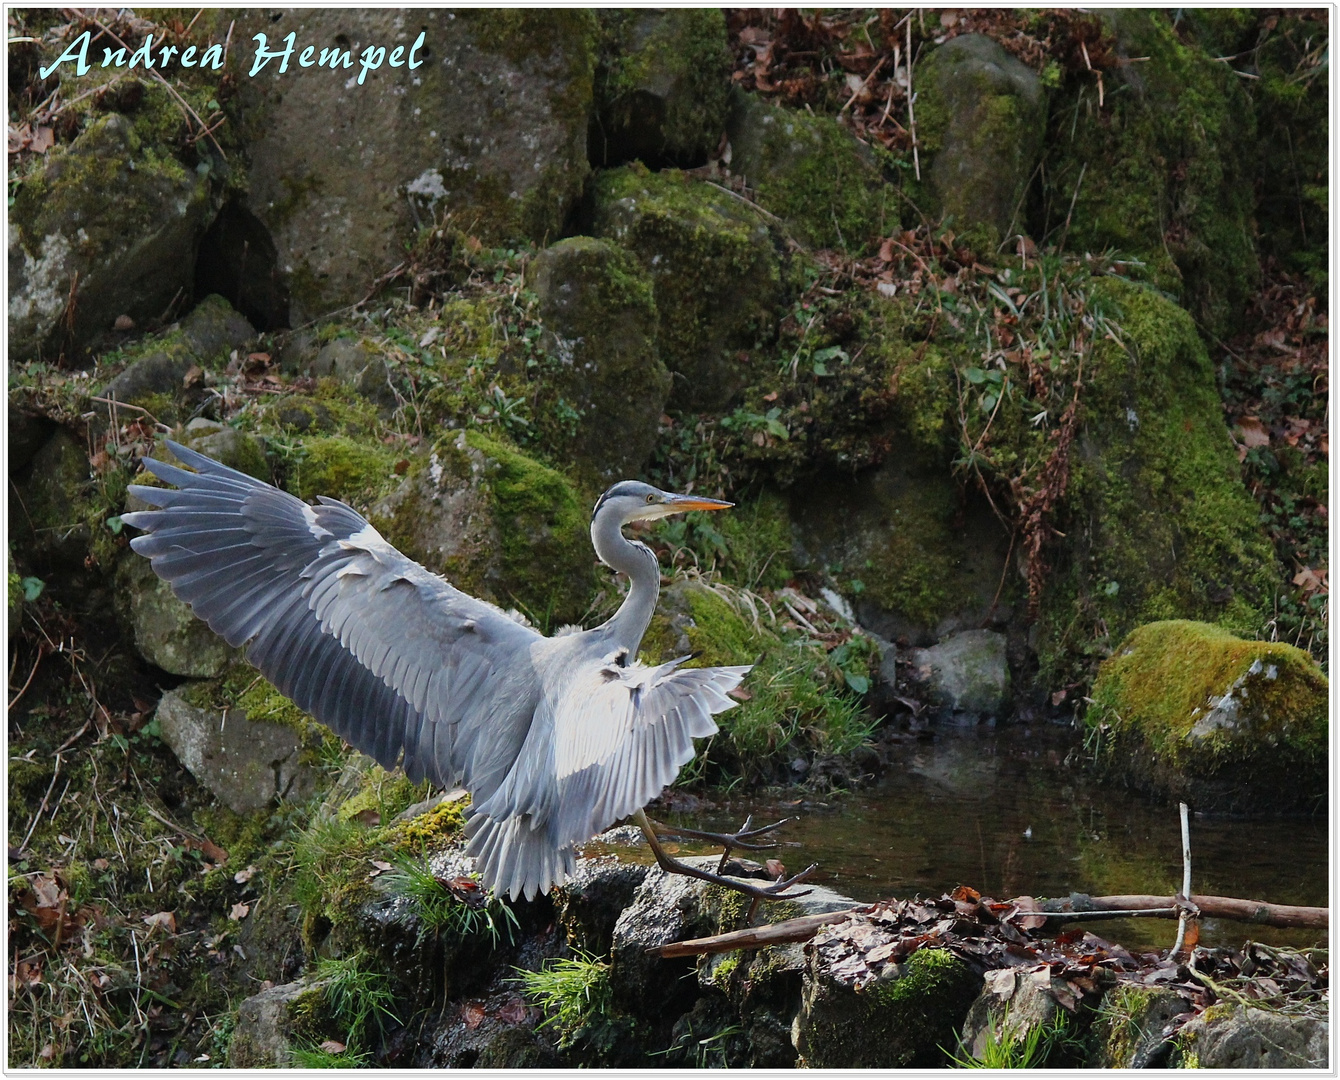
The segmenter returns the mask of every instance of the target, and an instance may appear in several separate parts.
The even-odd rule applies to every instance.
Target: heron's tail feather
[[[466,829],[469,839],[466,852],[474,857],[485,886],[499,896],[505,895],[514,900],[523,895],[529,900],[566,880],[575,870],[575,855],[573,845],[557,848],[546,827],[532,828],[532,819],[527,813],[501,822],[483,814],[477,814],[469,822]]]

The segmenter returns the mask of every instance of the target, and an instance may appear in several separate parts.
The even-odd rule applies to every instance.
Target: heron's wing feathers
[[[131,492],[160,510],[125,514],[124,521],[145,532],[130,543],[200,618],[235,647],[249,642],[248,657],[285,695],[388,768],[403,754],[407,774],[446,783],[463,776],[475,790],[489,792],[501,781],[526,736],[537,694],[529,649],[541,637],[489,604],[466,595],[395,550],[352,508],[326,498],[317,507],[169,441],[171,451],[196,473],[146,459],[148,470],[177,489],[134,486]],[[488,721],[489,739],[477,738]]]
[[[556,838],[561,845],[583,840],[649,803],[678,776],[679,768],[693,757],[693,740],[718,732],[713,716],[737,705],[728,695],[749,672],[749,667],[679,667],[686,657],[652,668],[635,662],[623,667],[612,659],[588,673],[564,698],[553,714],[553,738],[556,781]]]

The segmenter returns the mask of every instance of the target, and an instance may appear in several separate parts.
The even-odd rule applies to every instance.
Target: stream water
[[[1140,893],[1170,895],[1179,890],[1182,876],[1180,826],[1177,807],[1095,779],[1086,769],[1064,764],[1078,740],[1069,728],[1036,725],[938,729],[894,744],[891,766],[875,787],[817,800],[725,796],[708,808],[668,816],[669,821],[708,830],[733,830],[752,812],[756,825],[799,814],[780,833],[783,845],[773,853],[793,872],[814,861],[821,865],[816,880],[858,900],[940,894],[964,883],[1000,900],[1023,894],[1054,898],[1074,891],[1097,895]],[[1195,816],[1191,818],[1192,892],[1304,905],[1327,906],[1329,879],[1326,819],[1249,821]],[[1200,937],[1203,944],[1240,946],[1247,939],[1302,947],[1324,942],[1325,932],[1276,929],[1205,919]],[[1176,923],[1153,918],[1086,922],[1092,932],[1129,946],[1170,947]],[[684,844],[683,852],[709,850]]]

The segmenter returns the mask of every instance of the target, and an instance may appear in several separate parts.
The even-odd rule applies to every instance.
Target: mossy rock
[[[859,255],[870,241],[898,224],[897,195],[885,185],[872,152],[834,118],[775,106],[738,90],[733,96],[728,128],[731,149],[730,170],[756,190],[757,203],[786,222],[801,241],[816,247],[842,249]]]
[[[91,532],[88,517],[94,486],[87,452],[70,432],[60,427],[33,457],[27,475],[10,485],[10,519],[13,529],[12,540],[25,558],[54,563],[71,568],[79,568],[88,554]]]
[[[366,507],[396,487],[398,479],[395,469],[399,454],[373,438],[356,438],[345,435],[319,435],[304,439],[301,444],[301,453],[290,471],[289,490],[300,498],[309,501],[321,496],[335,498],[360,508]]]
[[[319,772],[304,750],[311,749],[301,732],[291,725],[253,718],[245,708],[215,708],[211,702],[218,687],[207,683],[171,691],[163,695],[155,715],[164,739],[187,770],[236,814],[267,808],[276,798],[302,800],[314,792]]]
[[[1242,482],[1240,465],[1227,429],[1211,363],[1190,315],[1149,288],[1112,278],[1101,280],[1094,302],[1121,329],[1122,341],[1099,340],[1086,366],[1079,435],[1070,453],[1071,480],[1056,526],[1066,537],[1054,555],[1050,582],[1044,590],[1035,640],[1044,679],[1056,685],[1091,679],[1093,655],[1101,659],[1137,625],[1184,617],[1215,623],[1240,634],[1254,635],[1266,622],[1275,591],[1285,585],[1272,545],[1260,527],[1258,506]]]
[[[309,977],[296,982],[269,987],[241,1002],[237,1010],[235,1028],[228,1046],[227,1066],[232,1069],[290,1068],[294,1066],[293,1051],[297,1043],[310,1043],[325,1038],[337,1039],[348,1034],[326,1016],[325,993],[329,980]]]
[[[256,336],[255,330],[247,319],[235,310],[225,298],[216,294],[210,294],[200,301],[180,322],[179,328],[186,343],[202,365],[208,367],[222,367],[227,364],[233,351],[245,349]]]
[[[601,57],[595,75],[595,113],[588,142],[594,165],[610,166],[638,159],[653,169],[667,166],[690,167],[701,165],[714,150],[724,126],[732,63],[724,14],[717,8],[656,9],[609,9],[598,10],[602,33]]]
[[[1103,105],[1100,109],[1092,75],[1080,71],[1067,82],[1052,109],[1046,177],[1046,230],[1059,229],[1068,217],[1067,250],[1096,252],[1111,249],[1141,258],[1158,287],[1179,294],[1205,330],[1226,340],[1235,331],[1259,271],[1252,236],[1255,117],[1241,80],[1229,65],[1180,38],[1169,10],[1107,10],[1102,16],[1122,63],[1109,74]]]
[[[657,314],[657,348],[664,363],[674,376],[670,403],[683,408],[721,408],[749,381],[752,353],[774,339],[784,294],[782,269],[775,237],[759,212],[727,192],[673,170],[653,174],[638,166],[604,172],[595,183],[593,233],[628,248],[652,276]]]
[[[121,314],[145,323],[161,315],[181,291],[190,292],[198,242],[214,211],[206,171],[189,170],[160,146],[145,144],[129,119],[114,113],[89,123],[70,145],[51,149],[41,172],[25,178],[14,197],[10,256],[9,349],[15,359],[32,359],[41,352],[52,358],[68,341],[79,349],[110,329]],[[67,324],[67,308],[77,274],[77,303]]]
[[[248,191],[235,230],[252,229],[267,243],[252,243],[253,260],[262,263],[259,248],[269,246],[268,266],[247,266],[247,273],[272,273],[289,303],[278,324],[296,326],[364,298],[375,280],[399,262],[418,231],[450,214],[456,226],[490,245],[544,243],[560,236],[565,219],[580,198],[588,170],[586,144],[598,28],[593,12],[575,9],[426,9],[411,16],[391,9],[316,9],[276,14],[257,9],[238,17],[233,39],[248,41],[263,32],[273,49],[292,31],[301,41],[339,43],[356,52],[367,44],[405,49],[401,65],[371,71],[361,85],[346,86],[349,74],[279,75],[276,61],[250,79],[251,50],[234,51],[242,125],[249,145]],[[404,63],[421,30],[426,35],[412,71]]]
[[[1107,762],[1141,786],[1187,799],[1203,810],[1290,810],[1323,813],[1327,792],[1328,681],[1308,653],[1287,644],[1243,640],[1215,626],[1184,620],[1151,623],[1132,632],[1100,670],[1084,720],[1090,729],[1101,727]]]
[[[1114,986],[1103,997],[1094,1026],[1089,1068],[1126,1069],[1148,1067],[1151,1056],[1163,1047],[1165,1027],[1178,1016],[1191,1011],[1190,1003],[1173,989],[1125,985]]]
[[[118,612],[129,629],[136,650],[144,659],[172,675],[194,678],[212,678],[222,673],[228,664],[239,657],[238,650],[233,649],[172,592],[171,586],[155,574],[148,559],[127,551],[119,560],[115,578],[115,596]]]
[[[891,965],[873,981],[857,986],[833,974],[827,967],[820,949],[811,947],[802,1008],[796,1022],[797,1044],[804,1065],[811,1068],[926,1068],[944,1064],[946,1047],[954,1046],[954,1036],[982,986],[982,979],[947,950],[926,947],[912,954],[904,963]]]
[[[1046,122],[1046,98],[1038,76],[991,38],[966,33],[932,50],[917,67],[916,115],[922,174],[927,179],[927,198],[918,200],[922,210],[933,217],[949,219],[958,234],[972,236],[972,229],[981,231],[981,246],[990,252],[1013,231],[1023,228],[1025,193],[1043,145]]]
[[[546,354],[539,377],[535,414],[547,449],[558,459],[570,463],[589,488],[602,490],[618,480],[638,474],[650,454],[672,381],[655,348],[656,315],[651,278],[631,254],[607,241],[577,236],[543,250],[528,267],[527,283],[538,294]]]
[[[1210,1007],[1182,1027],[1176,1038],[1175,1066],[1219,1070],[1254,1069],[1284,1070],[1325,1069],[1329,1063],[1330,1035],[1328,1019],[1324,1017],[1291,1014],[1271,1009],[1221,1002]]]
[[[594,559],[588,533],[589,516],[570,480],[505,443],[473,430],[448,435],[412,466],[397,489],[373,508],[371,518],[391,543],[466,592],[521,611],[546,628],[577,621],[585,613],[595,590]]]
[[[795,524],[801,567],[826,575],[852,604],[861,624],[891,641],[906,638],[911,645],[930,646],[949,634],[1007,622],[1017,607],[1017,580],[1008,580],[998,599],[1011,541],[980,495],[962,489],[938,460],[913,452],[891,456],[879,467],[851,476],[826,472],[797,483],[791,491],[791,516]]]

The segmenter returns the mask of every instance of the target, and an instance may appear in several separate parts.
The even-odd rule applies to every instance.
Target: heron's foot
[[[768,885],[756,885],[744,879],[727,877],[720,872],[729,856],[731,842],[737,842],[740,836],[759,836],[787,823],[783,821],[757,830],[749,829],[752,819],[748,819],[738,834],[711,834],[688,830],[676,830],[684,835],[713,839],[728,846],[717,872],[706,871],[675,859],[665,851],[644,812],[639,811],[637,817],[660,868],[666,872],[692,877],[750,896],[756,904],[759,900],[795,899],[808,894],[812,890],[786,891],[806,880],[818,867],[817,863],[790,877],[778,880]],[[753,915],[754,905],[751,905],[749,917]],[[755,847],[774,846],[770,844]]]

